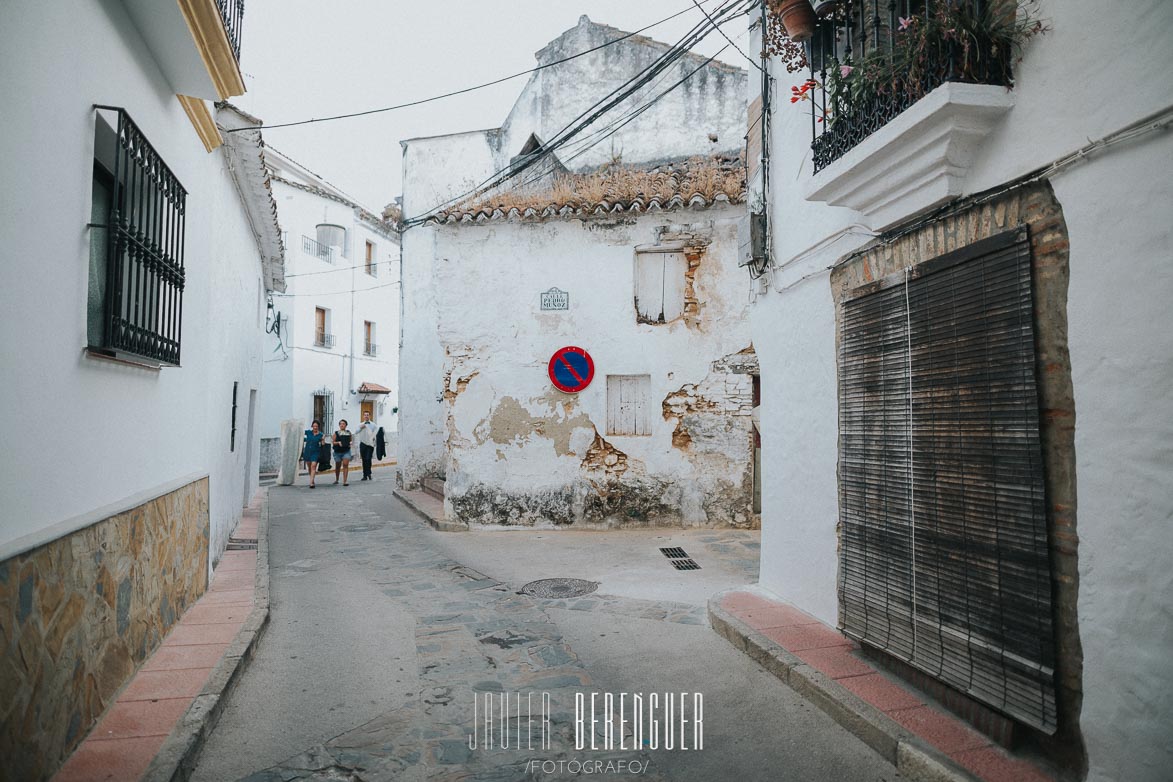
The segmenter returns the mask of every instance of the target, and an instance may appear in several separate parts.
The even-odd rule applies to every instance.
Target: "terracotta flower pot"
[[[810,0],[771,0],[772,11],[780,17],[788,35],[793,41],[800,42],[810,39],[813,34],[816,22],[816,16],[812,6]]]

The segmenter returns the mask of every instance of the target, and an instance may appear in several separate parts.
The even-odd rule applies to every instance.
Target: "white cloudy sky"
[[[581,15],[628,31],[638,29],[684,9],[691,11],[645,33],[661,41],[674,42],[703,17],[688,0],[312,0],[246,0],[241,62],[248,93],[233,101],[271,125],[403,103],[470,86],[534,67],[533,53],[574,24]],[[504,84],[418,107],[359,118],[265,131],[265,140],[376,211],[400,193],[400,139],[499,126],[526,80],[521,76]],[[723,28],[746,50],[745,22],[734,22]],[[721,48],[725,43],[715,32],[696,49],[707,56]],[[748,64],[729,49],[720,58],[744,68]],[[706,0],[706,9],[718,5]]]

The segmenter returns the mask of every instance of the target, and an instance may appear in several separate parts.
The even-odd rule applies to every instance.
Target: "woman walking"
[[[352,457],[351,449],[352,433],[347,430],[348,421],[340,418],[338,430],[333,433],[332,444],[335,460],[335,484],[338,484],[339,472],[341,471],[344,486],[349,486],[348,477],[350,461]]]
[[[321,422],[315,419],[311,425],[311,429],[305,431],[305,437],[303,445],[302,459],[306,464],[310,478],[310,489],[315,488],[315,478],[321,453],[322,440],[324,436],[321,430]]]

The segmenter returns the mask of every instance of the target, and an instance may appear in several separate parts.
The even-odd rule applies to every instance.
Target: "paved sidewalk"
[[[232,673],[239,665],[240,659],[231,656],[254,607],[258,551],[254,550],[227,550],[222,556],[208,591],[185,612],[158,648],[131,679],[116,700],[54,778],[56,782],[128,781],[144,778],[155,760],[162,755],[162,777],[168,779],[184,753],[164,753],[172,735],[200,696],[218,696],[226,681],[217,682],[216,673]],[[257,541],[262,502],[260,492],[246,510],[231,538]]]
[[[757,533],[670,530],[612,533],[438,533],[393,499],[389,481],[349,487],[275,487],[270,490],[272,615],[269,629],[199,759],[195,782],[294,780],[497,780],[569,778],[578,772],[547,774],[526,771],[531,760],[651,763],[639,776],[651,780],[897,780],[899,776],[888,762],[714,634],[705,624],[704,601],[712,591],[696,584],[738,584],[752,564]],[[572,713],[575,693],[704,692],[704,750],[574,750]],[[553,741],[550,749],[469,749],[474,694],[544,692],[551,693]],[[578,598],[549,601],[517,593],[524,581],[557,573],[599,582],[596,593]],[[656,546],[686,543],[704,568],[690,573],[673,570]],[[631,777],[631,773],[597,774],[601,778]],[[628,576],[642,571],[643,588]]]
[[[913,688],[873,667],[859,652],[859,646],[836,630],[757,587],[731,590],[713,597],[708,610],[716,631],[821,708],[895,764],[904,774],[918,779],[948,782],[976,779],[985,782],[1054,782],[1054,777],[1027,759],[1012,756],[961,720],[930,704]]]

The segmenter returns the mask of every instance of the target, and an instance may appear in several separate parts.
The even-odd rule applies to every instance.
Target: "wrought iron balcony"
[[[215,0],[231,47],[238,63],[240,58],[240,41],[243,15],[244,11],[244,0]]]
[[[334,335],[326,333],[322,331],[316,331],[315,336],[315,346],[329,348],[333,348],[335,343],[335,339]]]
[[[820,20],[805,50],[811,76],[801,95],[810,101],[814,173],[818,173],[939,86],[948,82],[1009,86],[1011,82],[1012,41],[1016,32],[1015,3],[1004,5],[989,0],[841,0],[830,14]]]
[[[313,239],[303,235],[303,251],[307,254],[330,263],[334,263],[334,247],[322,244]]]
[[[376,357],[378,354],[378,345],[374,343],[366,342],[364,348],[364,354],[367,356]]]

